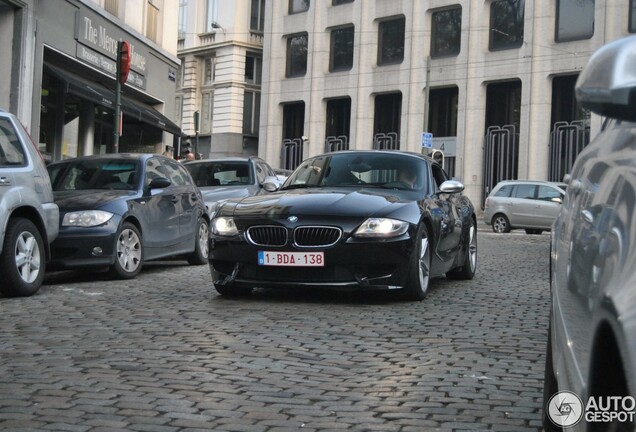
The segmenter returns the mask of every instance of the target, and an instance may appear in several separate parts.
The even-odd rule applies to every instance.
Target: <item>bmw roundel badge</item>
[[[289,216],[287,219],[289,222],[294,223],[298,221],[298,217],[294,216]]]

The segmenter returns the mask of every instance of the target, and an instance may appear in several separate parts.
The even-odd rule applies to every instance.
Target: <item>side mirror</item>
[[[280,187],[282,183],[276,176],[267,176],[261,184],[262,187],[268,192],[273,192],[277,191]]]
[[[555,203],[562,204],[562,198],[560,197],[554,197],[550,199],[552,200],[551,201]]]
[[[607,44],[596,51],[592,56],[578,77],[575,89],[577,99],[583,108],[588,109],[598,115],[632,121],[636,120],[636,111],[634,107],[634,97],[636,93],[636,86],[634,82],[634,71],[636,67],[636,36],[632,35]]]
[[[448,180],[443,182],[440,186],[440,190],[442,193],[446,193],[450,194],[459,193],[463,191],[465,187],[464,184],[456,180]]]
[[[170,180],[164,177],[157,177],[152,180],[148,186],[148,189],[152,190],[153,189],[161,189],[169,187],[171,184]]]

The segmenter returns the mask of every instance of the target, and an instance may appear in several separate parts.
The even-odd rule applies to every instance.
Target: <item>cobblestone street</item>
[[[68,272],[49,274],[40,292],[32,298],[0,298],[0,430],[110,431],[119,430],[164,432],[177,431],[398,431],[461,430],[540,431],[544,360],[550,298],[548,280],[549,232],[536,237],[519,233],[499,235],[479,230],[478,273],[473,281],[433,280],[427,299],[419,303],[397,301],[388,293],[353,293],[272,291],[258,290],[249,298],[231,299],[218,296],[212,287],[208,266],[189,267],[184,261],[149,263],[134,281],[110,281],[103,274]]]

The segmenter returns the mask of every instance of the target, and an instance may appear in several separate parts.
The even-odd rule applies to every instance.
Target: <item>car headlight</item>
[[[389,238],[399,236],[405,233],[408,229],[409,224],[406,222],[398,220],[386,218],[369,218],[363,222],[359,228],[352,234],[356,237],[363,238]]]
[[[109,212],[97,210],[88,210],[84,211],[70,212],[64,215],[62,223],[62,226],[91,227],[97,226],[105,223],[113,217],[113,214]]]
[[[228,217],[217,217],[212,220],[212,229],[213,233],[222,236],[230,236],[237,235],[238,231],[233,219],[234,218]]]

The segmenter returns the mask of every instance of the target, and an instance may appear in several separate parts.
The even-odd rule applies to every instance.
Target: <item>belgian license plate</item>
[[[266,266],[286,266],[309,267],[320,267],[324,266],[324,252],[286,252],[264,251],[258,251],[258,264]]]

